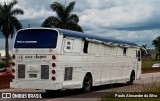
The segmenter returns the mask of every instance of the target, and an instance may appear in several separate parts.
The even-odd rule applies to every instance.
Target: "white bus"
[[[49,91],[61,90],[70,89],[78,89],[82,88],[85,92],[89,92],[93,86],[97,86],[106,84],[117,83],[128,83],[132,84],[134,80],[139,79],[141,75],[141,55],[139,46],[136,44],[131,42],[119,40],[113,38],[109,38],[95,35],[91,34],[87,34],[79,32],[61,29],[51,28],[29,28],[18,31],[15,39],[13,51],[13,70],[12,68],[13,76],[13,82],[11,82],[11,88],[20,88],[43,89]]]

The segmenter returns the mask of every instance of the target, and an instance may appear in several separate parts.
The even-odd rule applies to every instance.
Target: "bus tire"
[[[135,79],[135,73],[136,72],[132,71],[130,77],[130,81],[127,82],[128,85],[132,85]]]
[[[83,92],[87,93],[91,91],[92,85],[92,76],[90,75],[86,75],[84,78],[83,83],[83,87],[82,88]]]

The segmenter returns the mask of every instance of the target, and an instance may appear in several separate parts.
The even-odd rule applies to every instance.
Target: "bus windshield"
[[[57,42],[58,32],[54,30],[44,29],[28,29],[26,30],[22,30],[18,32],[15,40],[14,48],[56,48],[57,44]]]

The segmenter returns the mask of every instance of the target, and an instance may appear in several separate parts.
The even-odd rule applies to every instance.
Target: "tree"
[[[159,55],[160,58],[160,36],[157,37],[157,38],[152,41],[152,45],[156,46],[155,47],[156,53],[156,59],[157,59]]]
[[[0,29],[2,32],[5,38],[5,45],[6,61],[6,65],[9,66],[9,48],[8,39],[10,35],[11,37],[12,40],[15,30],[18,30],[22,28],[22,24],[20,22],[15,16],[18,15],[23,15],[24,13],[22,9],[18,8],[14,8],[14,7],[18,2],[15,0],[12,1],[8,3],[4,2],[4,4],[0,4]]]
[[[140,48],[142,60],[143,60],[143,58],[144,56],[146,61],[147,48],[147,43],[146,45],[142,45]]]
[[[44,27],[52,27],[66,29],[77,31],[83,32],[83,31],[80,25],[78,25],[79,19],[79,17],[75,14],[71,14],[72,10],[73,11],[75,3],[77,2],[74,1],[72,2],[70,2],[68,6],[65,7],[65,6],[57,2],[53,2],[50,6],[50,8],[54,11],[55,11],[57,16],[56,17],[54,16],[50,16],[43,22],[41,26]]]

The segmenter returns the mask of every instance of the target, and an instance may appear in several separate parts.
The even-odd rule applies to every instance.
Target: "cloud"
[[[1,31],[0,34],[0,39],[5,37],[3,35]]]
[[[83,11],[81,14],[80,18],[82,26],[87,26],[89,25],[85,23],[88,22],[90,23],[90,26],[94,26],[94,24],[101,27],[109,29],[115,29],[113,28],[120,30],[120,29],[123,30],[123,29],[128,30],[126,29],[131,30],[132,28],[136,30],[145,30],[151,29],[160,28],[159,24],[160,22],[158,19],[159,19],[160,15],[160,11],[156,9],[160,6],[160,1],[154,0],[150,1],[152,0],[130,0],[130,2],[127,2],[125,3],[126,0],[119,0],[119,3],[117,3],[117,6],[112,6],[111,7],[106,9],[105,6],[100,9],[95,9],[94,7]],[[108,2],[108,3],[112,0],[107,0]],[[111,3],[111,5],[113,4],[113,0]],[[102,2],[104,1],[106,0],[102,0]],[[159,2],[159,6],[158,4]],[[121,1],[123,2],[120,2]]]
[[[160,0],[76,0],[76,4],[73,13],[75,13],[79,16],[80,20],[79,24],[81,25],[85,33],[95,34],[99,34],[104,36],[115,37],[120,39],[127,40],[135,42],[139,44],[146,44],[146,43],[153,47],[151,44],[152,44],[152,40],[158,36],[160,32],[160,12],[159,8],[160,4]],[[31,27],[39,27],[44,20],[49,16],[52,15],[56,16],[56,14],[51,10],[49,6],[52,2],[57,1],[63,4],[68,5],[69,1],[70,2],[75,0],[18,0],[18,5],[15,7],[18,7],[24,10],[24,15],[17,16],[18,18],[22,23],[25,29],[29,25],[27,24],[31,24]],[[1,0],[0,3],[1,3],[7,0],[2,0]]]
[[[0,50],[4,50],[5,48],[5,39],[0,39]],[[9,39],[9,49],[11,50],[13,47],[14,40]]]

